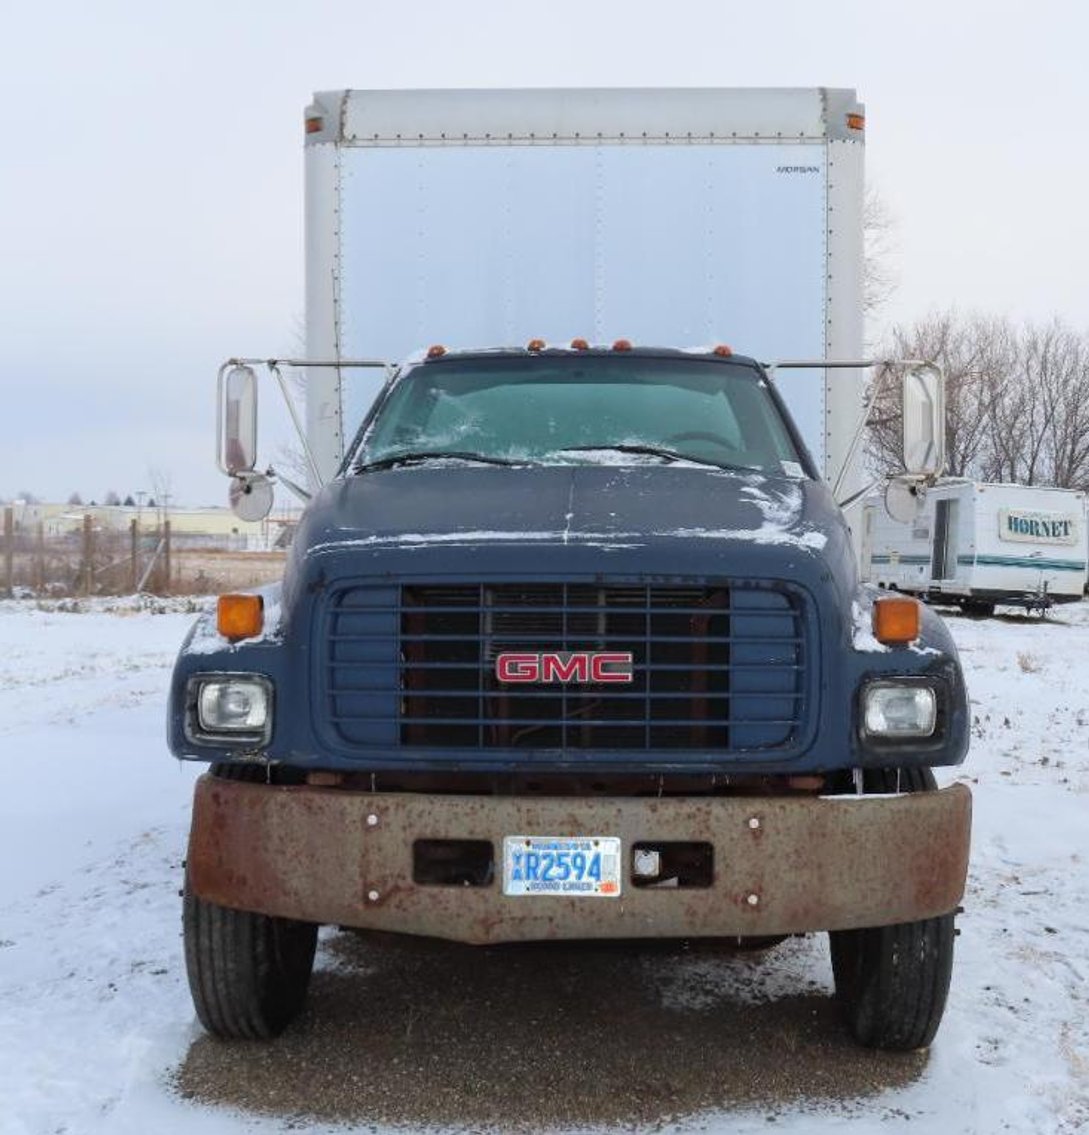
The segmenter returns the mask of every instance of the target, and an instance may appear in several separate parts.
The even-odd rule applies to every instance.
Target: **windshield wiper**
[[[670,461],[685,461],[725,470],[759,472],[756,467],[719,462],[648,444],[621,443],[611,444],[568,446],[556,451],[560,453],[573,452],[610,451],[624,453],[651,455]]]
[[[487,455],[469,451],[411,451],[393,455],[373,461],[357,463],[352,471],[359,473],[387,469],[403,465],[422,463],[433,460],[450,459],[506,466],[528,464],[528,462]]]

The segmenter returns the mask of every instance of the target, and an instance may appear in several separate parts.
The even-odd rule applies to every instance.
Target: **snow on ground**
[[[174,652],[194,616],[189,611],[134,601],[70,611],[37,609],[31,601],[0,604],[0,1134],[170,1132],[201,1135],[282,1130],[301,1121],[262,1119],[182,1101],[170,1090],[171,1076],[198,1035],[183,973],[177,891],[195,769],[172,761],[163,740],[165,695]],[[1050,618],[950,619],[968,676],[973,715],[973,747],[966,765],[945,775],[970,781],[975,795],[974,852],[949,1009],[924,1071],[909,1084],[846,1104],[777,1107],[773,1129],[795,1132],[936,1130],[943,1132],[1071,1132],[1089,1123],[1089,604],[1059,610]],[[758,972],[744,966],[745,988],[736,986],[736,969],[703,955],[680,960],[661,981],[662,1002],[688,1013],[708,1012],[725,996],[778,999],[807,985],[828,989],[828,968],[819,951],[806,947],[769,953]],[[767,1109],[673,1118],[662,1129],[711,1132],[769,1130]]]

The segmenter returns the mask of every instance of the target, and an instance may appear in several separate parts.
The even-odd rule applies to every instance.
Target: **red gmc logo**
[[[497,679],[504,683],[630,683],[633,679],[633,656],[631,652],[568,652],[516,653],[502,653],[496,658],[495,671]]]

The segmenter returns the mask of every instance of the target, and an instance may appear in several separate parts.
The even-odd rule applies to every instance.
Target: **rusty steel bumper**
[[[315,922],[433,936],[472,943],[554,939],[770,935],[893,924],[951,912],[963,897],[969,848],[971,795],[964,785],[913,795],[861,797],[534,798],[372,793],[305,786],[276,786],[204,777],[197,782],[188,856],[189,885],[200,898],[229,907]],[[501,840],[511,834],[620,836],[626,862],[621,896],[597,899],[552,895],[507,897],[502,894]],[[710,887],[636,887],[630,882],[631,846],[635,841],[707,841],[713,846],[713,881]],[[492,841],[498,878],[486,886],[420,885],[413,881],[413,843],[418,839]]]

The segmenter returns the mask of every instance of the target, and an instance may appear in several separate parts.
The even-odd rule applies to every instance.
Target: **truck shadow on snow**
[[[540,1129],[602,1125],[648,1126],[698,1113],[734,1109],[777,1110],[815,1104],[849,1110],[865,1097],[918,1080],[926,1065],[926,1054],[896,1055],[861,1050],[843,1033],[832,997],[823,939],[793,940],[760,954],[739,953],[722,943],[561,943],[475,948],[426,940],[341,932],[324,939],[306,1013],[282,1038],[269,1044],[219,1042],[204,1036],[194,1042],[175,1077],[175,1088],[186,1099],[305,1120],[421,1126]]]

